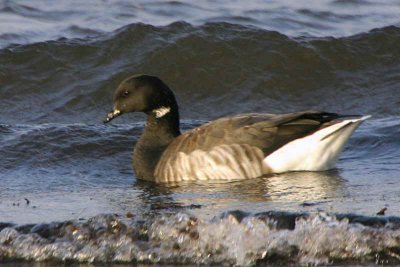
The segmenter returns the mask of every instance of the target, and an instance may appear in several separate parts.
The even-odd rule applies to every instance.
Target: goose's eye
[[[123,94],[123,96],[128,96],[129,95],[129,91],[124,91]]]

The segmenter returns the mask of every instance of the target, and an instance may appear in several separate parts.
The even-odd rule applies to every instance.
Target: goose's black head
[[[165,83],[155,76],[143,75],[134,75],[122,81],[115,91],[113,99],[113,109],[107,116],[104,122],[106,123],[119,116],[125,113],[132,112],[143,112],[149,115],[153,113],[156,118],[161,118],[169,115],[174,112],[176,117],[178,113],[178,107],[174,95]]]

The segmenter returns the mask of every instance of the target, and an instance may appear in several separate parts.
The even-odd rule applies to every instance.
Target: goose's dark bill
[[[114,110],[112,111],[107,114],[107,116],[103,122],[106,123],[110,122],[112,120],[120,115],[121,115],[121,111],[119,110]]]

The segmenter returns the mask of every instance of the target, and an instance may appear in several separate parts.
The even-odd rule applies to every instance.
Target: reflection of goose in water
[[[291,202],[320,201],[324,201],[333,197],[341,196],[344,194],[342,186],[345,180],[344,180],[335,169],[330,171],[322,172],[294,172],[282,174],[268,178],[266,184],[269,197],[271,201]]]
[[[193,214],[217,215],[225,211],[237,209],[250,212],[262,212],[267,210],[271,210],[293,208],[295,211],[301,209],[300,204],[304,202],[317,202],[325,203],[334,198],[343,197],[344,192],[343,187],[344,180],[337,171],[328,171],[326,172],[294,172],[254,179],[230,181],[196,181],[173,183],[158,185],[140,180],[135,182],[134,187],[144,191],[141,195],[142,200],[141,202],[149,204],[157,210],[162,210],[191,209]]]

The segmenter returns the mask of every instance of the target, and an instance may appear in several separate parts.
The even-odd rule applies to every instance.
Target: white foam
[[[310,216],[300,217],[296,220],[288,215],[286,219],[294,222],[294,229],[280,229],[273,217],[248,216],[239,221],[236,216],[229,214],[211,221],[198,219],[186,213],[178,213],[170,215],[160,215],[141,223],[123,216],[109,215],[100,215],[89,219],[86,223],[78,222],[67,222],[44,225],[30,226],[15,228],[4,228],[0,233],[0,261],[11,260],[32,260],[37,261],[52,260],[86,262],[134,262],[180,264],[252,265],[261,260],[272,263],[278,258],[283,262],[296,262],[302,264],[330,264],[336,262],[356,262],[385,263],[385,258],[400,263],[396,248],[400,246],[400,231],[399,226],[371,227],[349,222],[348,218],[340,220],[324,213],[317,213]]]

